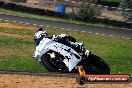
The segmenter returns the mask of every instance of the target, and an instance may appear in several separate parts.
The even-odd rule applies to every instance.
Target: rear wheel
[[[86,72],[86,74],[110,74],[110,68],[106,62],[104,60],[97,56],[93,54],[90,54],[88,58],[84,60],[82,60],[80,64],[84,66],[83,67]]]
[[[58,53],[53,51],[50,51],[48,52],[42,56],[41,61],[42,64],[48,71],[53,72],[68,72],[68,68],[66,66],[63,61],[64,57]],[[55,57],[52,57],[51,54],[54,53],[55,55]]]

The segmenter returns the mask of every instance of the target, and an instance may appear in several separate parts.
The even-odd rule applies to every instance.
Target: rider
[[[51,38],[52,40],[58,42],[62,40],[63,39],[65,39],[64,41],[68,42],[66,43],[70,45],[68,46],[70,46],[74,49],[80,51],[78,52],[83,52],[85,57],[89,57],[88,56],[90,52],[91,51],[85,50],[85,49],[83,45],[83,43],[75,42],[71,41],[67,38],[66,37],[68,36],[66,34],[63,34],[59,35],[53,35]],[[44,38],[48,37],[47,31],[44,31],[43,28],[41,28],[35,33],[34,37],[35,45],[38,46],[41,40]]]
[[[48,37],[47,31],[44,31],[43,28],[41,28],[35,33],[34,37],[35,45],[38,46],[40,42],[43,38]]]

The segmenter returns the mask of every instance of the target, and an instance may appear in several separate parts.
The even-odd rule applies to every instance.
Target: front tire
[[[42,55],[41,60],[42,65],[50,72],[61,72],[65,73],[68,72],[68,68],[66,66],[63,61],[64,57],[56,52],[53,52],[57,55],[56,56],[55,58],[51,58],[50,56],[51,55],[47,53],[51,53],[54,51],[50,51],[46,53],[47,54]]]

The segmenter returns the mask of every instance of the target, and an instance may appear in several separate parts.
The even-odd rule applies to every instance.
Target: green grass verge
[[[2,36],[4,37],[0,37],[0,47],[2,50],[1,49],[0,60],[0,70],[12,70],[25,71],[40,72],[46,72],[47,70],[41,65],[34,60],[33,60],[32,56],[33,48],[34,48],[33,43],[34,45],[33,41],[20,39],[12,37],[8,36],[10,37],[8,37]]]
[[[0,63],[1,63],[0,66],[0,70],[8,70],[23,71],[38,72],[47,72],[47,70],[41,65],[33,60],[32,60],[31,56],[30,58],[28,57],[19,57],[21,56],[17,57],[13,56],[13,57],[8,58],[4,60],[1,60]]]
[[[132,30],[132,29],[123,28],[119,27],[112,26],[101,23],[90,23],[84,22],[77,20],[73,20],[69,18],[70,19],[65,19],[57,17],[54,17],[43,15],[44,16],[38,15],[27,13],[25,13],[20,11],[16,11],[8,10],[0,8],[0,14],[6,14],[10,15],[19,16],[24,17],[22,16],[27,17],[34,18],[48,20],[55,21],[66,22],[70,23],[83,24],[91,26],[100,27],[108,28],[115,29],[119,29]]]
[[[101,0],[103,1],[112,2],[117,2],[119,3],[123,0]]]
[[[109,37],[110,36],[105,36],[93,34],[84,33],[76,31],[71,31],[60,29],[47,28],[47,30],[50,36],[51,35],[61,33],[65,33],[74,37],[79,41],[83,41],[86,48],[86,49],[90,50],[95,54],[101,57],[102,58],[110,65],[112,75],[113,74],[130,74],[132,75],[132,52],[132,39],[123,39],[119,37],[115,36]],[[0,50],[1,48],[0,55],[0,70],[15,70],[24,71],[43,72],[47,72],[47,71],[43,66],[38,63],[32,58],[32,54],[35,49],[34,48],[34,43],[32,38],[35,31],[37,27],[30,26],[31,29],[27,29],[23,30],[23,28],[17,28],[19,29],[13,28],[6,28],[0,27],[0,34],[1,32],[0,39]],[[8,35],[8,34],[15,35],[17,36],[12,36]],[[6,33],[7,35],[2,35],[2,33]],[[25,36],[29,36],[29,38],[25,38]],[[26,30],[26,34],[25,32]]]

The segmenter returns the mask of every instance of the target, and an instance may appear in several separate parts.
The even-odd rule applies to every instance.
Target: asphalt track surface
[[[51,27],[61,28],[64,29],[77,31],[86,32],[98,34],[107,35],[113,36],[114,35],[123,37],[128,38],[132,38],[132,30],[117,29],[113,29],[100,27],[95,27],[82,24],[69,23],[56,21],[45,20],[32,18],[24,17],[15,16],[3,14],[0,14],[0,19],[5,20],[14,21],[18,22],[31,24],[42,25],[47,25]]]

